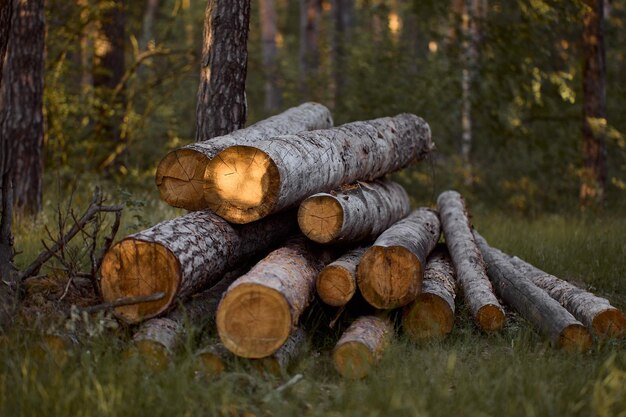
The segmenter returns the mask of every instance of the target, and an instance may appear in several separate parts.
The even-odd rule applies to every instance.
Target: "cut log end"
[[[402,323],[405,333],[413,340],[421,340],[443,338],[451,332],[454,324],[454,313],[447,302],[442,298],[434,294],[429,294],[423,293],[418,296],[414,303],[406,307],[403,314]]]
[[[612,337],[617,338],[626,336],[626,318],[622,312],[617,309],[607,309],[594,317],[592,324],[594,334],[602,338]]]
[[[183,148],[170,152],[166,156],[159,164],[156,171],[156,184],[160,194],[161,199],[173,206],[183,208],[189,210],[199,210],[207,207],[204,197],[204,173],[209,159],[201,153],[193,150]]]
[[[280,348],[287,339],[292,329],[292,320],[289,304],[278,290],[256,284],[249,283],[240,285],[229,291],[221,302],[217,314],[216,322],[219,335],[222,342],[227,349],[239,356],[249,358],[262,358],[270,355]]]
[[[104,300],[108,302],[122,298],[151,295],[162,291],[166,296],[161,300],[119,307],[114,310],[114,314],[119,318],[129,323],[135,323],[147,318],[156,316],[166,310],[173,301],[180,279],[180,267],[177,259],[170,251],[160,244],[128,239],[120,242],[107,252],[102,263],[102,272],[101,287]]]
[[[154,371],[158,371],[166,369],[170,362],[170,356],[167,350],[161,344],[148,340],[142,340],[134,342],[134,352],[143,362],[147,366]]]
[[[504,311],[498,305],[487,304],[482,307],[477,311],[476,316],[476,321],[480,329],[486,332],[493,332],[500,331],[503,327],[505,323],[506,319]]]
[[[334,365],[338,373],[346,378],[359,379],[365,377],[369,372],[375,361],[374,355],[367,346],[356,341],[340,344],[333,352],[333,359]]]
[[[403,306],[415,300],[421,289],[423,270],[422,264],[416,256],[404,247],[396,246],[385,247],[381,246],[372,246],[364,255],[357,269],[358,285],[363,297],[373,306],[380,309],[391,309]]]
[[[252,147],[244,146],[233,146],[223,151],[207,164],[204,177],[204,198],[209,208],[228,221],[240,224],[252,222],[270,214],[277,200],[280,186],[280,174],[274,161],[265,153]]]
[[[318,243],[329,243],[336,239],[342,229],[344,217],[343,209],[340,203],[333,197],[329,195],[321,195],[308,198],[300,206],[298,213],[298,220],[299,226],[304,235],[308,238]]]
[[[352,273],[341,266],[335,265],[329,265],[320,272],[316,282],[317,293],[325,304],[337,307],[347,304],[354,295],[356,291],[356,285]]]
[[[206,375],[217,376],[224,372],[226,368],[225,360],[219,355],[213,352],[209,351],[205,351],[197,354],[197,359],[198,363],[199,371]]]
[[[592,345],[592,339],[590,334],[584,326],[580,324],[573,324],[566,327],[560,334],[558,343],[560,348],[567,351],[578,352],[583,352],[589,350]]]

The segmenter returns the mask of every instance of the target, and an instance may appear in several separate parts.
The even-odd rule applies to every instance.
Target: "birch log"
[[[424,275],[422,290],[414,302],[406,306],[403,311],[402,320],[403,329],[410,338],[417,341],[421,340],[446,337],[452,330],[454,323],[456,287],[454,269],[446,249],[436,249],[428,259]]]
[[[385,317],[369,316],[363,316],[356,319],[345,331],[336,345],[333,351],[332,357],[334,365],[339,374],[344,377],[357,379],[365,377],[380,358],[384,350],[388,344],[393,334],[393,325],[389,319]]]
[[[547,273],[517,257],[511,257],[510,261],[524,276],[528,278],[536,285],[544,290],[570,312],[594,334],[600,337],[622,337],[626,335],[626,318],[620,310],[612,306],[607,299],[599,297],[555,276]]]
[[[374,307],[381,309],[391,309],[403,306],[415,300],[421,290],[423,274],[426,263],[426,259],[437,243],[440,235],[440,224],[436,211],[424,208],[416,210],[406,218],[396,223],[380,235],[373,245],[365,252],[357,268],[357,280],[359,289],[365,300]]]
[[[219,305],[216,320],[218,333],[223,344],[236,355],[248,358],[262,358],[270,355],[280,348],[288,338],[302,313],[314,296],[316,276],[330,259],[330,255],[324,252],[320,253],[314,249],[302,239],[297,239],[285,246],[272,252],[252,268],[249,272],[238,279],[230,286]]]
[[[336,307],[345,306],[353,297],[356,292],[357,286],[356,270],[361,259],[368,247],[360,247],[349,251],[322,269],[316,280],[316,288],[319,296],[325,304]]]
[[[570,313],[546,292],[534,284],[513,266],[506,255],[501,252],[490,247],[483,237],[474,231],[476,241],[486,261],[489,275],[500,298],[515,309],[519,314],[531,323],[540,334],[549,339],[553,346],[572,351],[587,351],[591,346],[591,336],[585,327]]]
[[[298,221],[301,231],[310,239],[321,244],[332,243],[355,242],[375,238],[393,224],[408,215],[411,209],[409,197],[402,186],[389,180],[380,180],[369,183],[360,182],[335,193],[319,193],[309,197],[301,203],[298,213]]]
[[[182,300],[198,291],[215,284],[225,273],[238,263],[259,252],[267,250],[296,230],[295,213],[269,219],[243,226],[233,226],[211,212],[201,211],[160,223],[149,229],[127,237],[112,247],[103,259],[101,285],[104,301],[127,297],[147,295],[163,291],[167,296],[157,301],[115,308],[114,315],[129,323],[136,323],[163,313],[177,300]]]
[[[456,273],[457,278],[463,291],[465,302],[479,328],[485,332],[502,330],[506,318],[503,310],[493,292],[493,288],[487,276],[483,259],[474,239],[469,218],[464,201],[460,194],[455,191],[447,191],[439,195],[437,203],[447,247],[448,247]]]
[[[423,159],[434,147],[429,126],[423,119],[411,114],[403,114],[396,116],[351,123],[335,128],[275,137],[270,140],[257,142],[251,145],[230,147],[221,152],[207,164],[205,175],[205,200],[210,208],[228,221],[236,223],[246,223],[293,206],[315,193],[329,191],[358,180],[369,181],[405,167],[417,160]]]
[[[198,210],[207,208],[204,198],[203,189],[204,175],[207,163],[219,152],[230,146],[244,144],[249,144],[279,135],[294,134],[302,131],[320,129],[332,127],[333,123],[330,111],[323,105],[310,102],[287,110],[280,114],[258,122],[250,127],[238,130],[226,135],[188,145],[170,152],[159,164],[156,171],[156,184],[162,199],[172,206],[184,208],[190,210]]]

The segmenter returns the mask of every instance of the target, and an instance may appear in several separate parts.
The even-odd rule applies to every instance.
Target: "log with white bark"
[[[353,297],[357,289],[357,282],[356,273],[357,267],[363,255],[369,247],[359,247],[349,251],[322,269],[316,280],[316,287],[318,295],[325,304],[336,307],[345,306]]]
[[[578,320],[545,291],[534,284],[511,264],[508,256],[497,250],[491,248],[484,238],[474,231],[476,241],[482,253],[487,265],[488,274],[494,284],[495,289],[499,297],[512,307],[524,318],[529,321],[538,332],[549,340],[553,346],[572,351],[587,351],[591,346],[592,340],[589,332]]]
[[[409,214],[411,209],[409,197],[402,186],[389,180],[380,180],[367,183],[361,182],[332,193],[319,193],[309,197],[301,203],[298,213],[298,221],[301,231],[310,239],[319,243],[341,243],[362,241],[375,238],[393,224]]]
[[[414,302],[404,307],[402,317],[402,325],[406,334],[413,340],[421,340],[444,337],[451,332],[454,324],[456,287],[454,269],[447,251],[443,248],[438,248],[429,256],[424,274],[422,290]]]
[[[456,276],[463,291],[464,299],[478,327],[485,332],[502,330],[506,319],[504,311],[493,292],[493,288],[487,276],[484,262],[473,235],[469,218],[464,201],[460,194],[455,191],[446,191],[438,197],[437,203],[445,240],[456,272]]]
[[[335,368],[341,376],[349,378],[362,378],[366,376],[374,365],[378,362],[383,352],[393,335],[393,324],[387,317],[369,316],[363,316],[356,319],[343,334],[333,350],[332,357]]]
[[[167,296],[157,301],[116,308],[113,313],[119,318],[129,323],[136,323],[163,313],[177,300],[182,300],[191,295],[218,282],[224,274],[255,254],[268,250],[298,229],[294,213],[273,217],[243,226],[231,225],[210,211],[197,211],[178,218],[160,223],[151,228],[127,237],[112,247],[107,253],[102,262],[101,290],[105,301],[134,296],[140,296],[163,292]]]
[[[570,312],[594,334],[600,337],[622,337],[626,335],[626,318],[622,312],[610,304],[609,300],[595,295],[576,286],[569,282],[547,273],[517,257],[513,257],[509,260],[524,276],[528,278],[536,285],[544,290]]]
[[[407,166],[411,163],[424,158],[434,147],[429,126],[423,119],[411,114],[401,114],[396,116],[346,124],[336,128],[299,133],[295,135],[279,136],[247,146],[232,146],[221,152],[207,164],[205,175],[205,200],[210,208],[228,221],[236,223],[246,223],[296,205],[306,198],[318,192],[326,192],[357,181],[370,181]]]
[[[438,242],[440,234],[440,223],[436,211],[424,208],[416,210],[407,217],[393,225],[379,236],[374,243],[363,255],[357,269],[357,277],[358,287],[365,300],[374,307],[381,309],[391,309],[403,306],[415,300],[421,289],[423,275],[427,257]]]
[[[291,108],[280,114],[258,122],[250,127],[238,130],[226,135],[199,142],[193,143],[168,153],[158,166],[156,172],[156,183],[162,199],[172,206],[184,208],[190,210],[198,210],[207,208],[204,198],[203,189],[204,175],[207,163],[219,152],[230,146],[244,144],[249,144],[279,135],[292,134],[308,130],[322,129],[332,127],[333,123],[330,112],[325,106],[315,103],[306,103],[297,107]]]
[[[332,259],[328,252],[316,250],[303,237],[289,243],[285,246],[272,252],[252,268],[249,272],[238,279],[229,287],[218,307],[216,322],[219,336],[223,344],[236,355],[248,358],[261,358],[271,355],[283,345],[296,325],[300,316],[314,297],[315,279],[323,267]]]

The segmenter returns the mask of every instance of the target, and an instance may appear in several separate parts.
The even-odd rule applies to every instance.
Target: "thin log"
[[[249,144],[280,135],[297,133],[301,131],[319,129],[331,127],[333,123],[330,112],[325,106],[315,103],[305,103],[277,115],[261,121],[247,128],[237,130],[229,134],[204,141],[193,143],[168,153],[158,166],[156,172],[156,183],[161,199],[173,206],[193,210],[200,210],[208,207],[204,200],[203,189],[205,169],[209,161],[213,159],[216,154],[230,146],[241,144]]]
[[[319,243],[341,243],[362,241],[375,238],[397,221],[402,219],[410,213],[411,209],[409,197],[402,186],[389,180],[379,180],[369,183],[360,182],[333,193],[318,193],[308,198],[301,203],[298,213],[298,220],[301,231],[310,239]]]
[[[487,276],[485,265],[479,249],[472,234],[471,225],[464,201],[460,194],[455,191],[447,191],[439,195],[437,202],[447,247],[448,247],[456,273],[457,279],[463,291],[464,299],[478,327],[482,330],[487,332],[498,331],[502,329],[506,319],[504,311],[493,292],[493,288]]]
[[[395,116],[346,124],[336,128],[275,137],[249,145],[230,146],[208,163],[205,173],[205,199],[210,209],[229,221],[236,223],[247,223],[296,205],[306,198],[318,192],[326,192],[356,181],[369,181],[405,167],[413,162],[424,158],[434,146],[429,126],[423,119],[411,114],[402,114]]]
[[[356,292],[357,288],[357,280],[356,275],[357,267],[363,255],[369,247],[359,247],[349,251],[322,269],[316,280],[316,288],[319,296],[325,304],[336,307],[340,307],[344,306],[352,299]]]
[[[591,346],[592,340],[589,332],[578,320],[546,292],[534,284],[513,266],[506,255],[490,247],[484,238],[474,231],[474,236],[486,262],[488,273],[500,298],[515,309],[521,316],[530,322],[537,331],[545,337],[556,347],[571,351],[587,351]]]
[[[391,309],[403,306],[415,300],[421,289],[423,275],[427,257],[438,242],[440,234],[440,223],[436,211],[424,208],[416,210],[404,219],[396,223],[380,235],[373,245],[364,254],[357,268],[357,279],[359,290],[367,302],[378,309]]]

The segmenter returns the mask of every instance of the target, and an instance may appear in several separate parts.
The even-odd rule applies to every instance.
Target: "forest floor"
[[[453,332],[446,340],[416,345],[399,336],[388,349],[376,370],[363,380],[343,380],[335,373],[330,360],[330,350],[337,333],[324,330],[325,318],[307,319],[317,322],[319,336],[309,352],[281,378],[248,371],[240,365],[218,377],[199,376],[195,371],[194,345],[190,340],[166,369],[154,370],[135,357],[124,360],[128,333],[123,331],[104,331],[73,347],[62,360],[40,350],[41,329],[36,326],[19,328],[0,340],[0,416],[178,416],[182,415],[267,416],[573,416],[622,417],[626,415],[626,340],[595,342],[592,350],[584,354],[570,354],[554,350],[541,339],[525,321],[509,311],[506,329],[498,335],[483,335],[472,325],[461,303]],[[493,245],[523,258],[556,275],[576,282],[611,300],[615,306],[626,310],[626,221],[614,215],[546,215],[531,219],[495,213],[474,213],[474,224]],[[172,217],[176,211],[163,212],[160,203],[131,204],[120,238],[126,232],[152,224],[155,216]],[[21,224],[16,228],[18,249],[25,251],[17,262],[31,258],[40,248],[35,226]],[[298,373],[303,375],[302,381],[279,393],[276,388]]]

